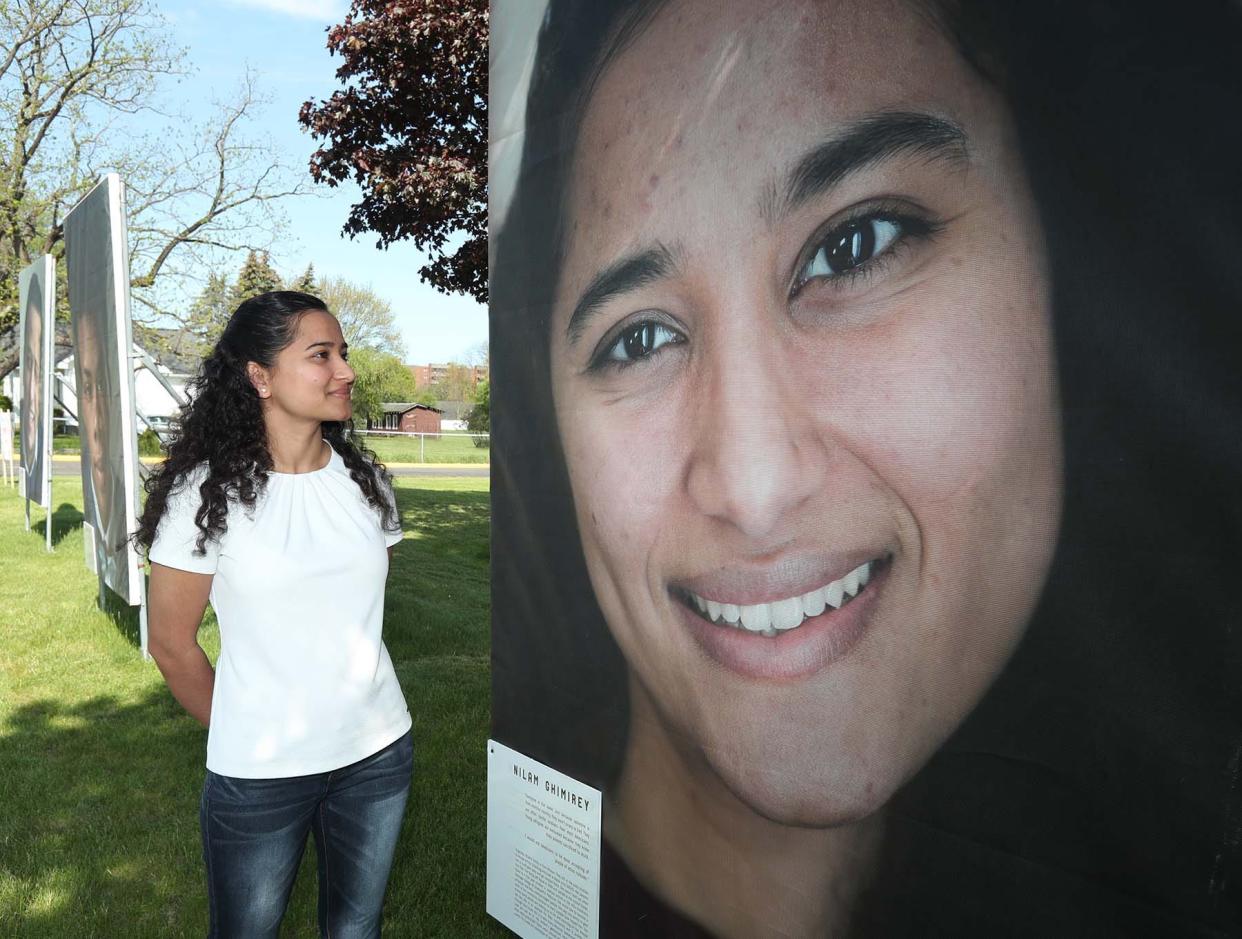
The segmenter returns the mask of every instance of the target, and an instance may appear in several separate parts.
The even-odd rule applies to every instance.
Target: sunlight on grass
[[[487,464],[491,458],[489,448],[475,446],[474,438],[449,434],[417,436],[382,436],[367,434],[364,438],[365,445],[375,452],[381,461],[389,463]]]

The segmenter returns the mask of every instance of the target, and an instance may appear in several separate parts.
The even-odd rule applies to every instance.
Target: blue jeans
[[[318,859],[319,885],[318,911],[320,936],[345,939],[379,936],[383,900],[409,790],[413,764],[411,733],[360,762],[325,773],[276,779],[244,779],[207,772],[199,809],[207,874],[211,938],[276,939],[309,833],[313,830]]]

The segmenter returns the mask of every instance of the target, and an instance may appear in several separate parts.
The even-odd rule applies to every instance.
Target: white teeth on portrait
[[[851,571],[843,577],[802,595],[772,602],[749,605],[723,603],[688,593],[688,597],[698,611],[712,622],[723,626],[732,626],[771,637],[797,627],[807,618],[820,615],[828,608],[838,609],[858,595],[870,580],[873,562],[868,561]]]

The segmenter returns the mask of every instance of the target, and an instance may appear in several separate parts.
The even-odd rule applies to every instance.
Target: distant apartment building
[[[458,375],[463,373],[468,377],[471,388],[477,387],[478,383],[489,378],[489,370],[487,365],[478,365],[470,366],[457,363],[433,363],[424,365],[408,365],[415,382],[415,386],[417,390],[430,387],[448,380],[454,370],[459,370]]]

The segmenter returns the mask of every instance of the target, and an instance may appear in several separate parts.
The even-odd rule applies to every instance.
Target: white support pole
[[[176,388],[159,369],[158,365],[152,356],[145,350],[135,344],[131,353],[131,361],[135,360],[139,363],[136,367],[145,367],[148,371],[163,387],[174,401],[181,406],[185,406],[188,400],[184,393]]]
[[[148,649],[148,606],[147,602],[148,580],[145,569],[140,566],[140,575],[143,579],[139,609],[140,652],[144,661],[152,661]]]
[[[52,518],[53,510],[51,473],[49,472],[47,480],[48,487],[47,498],[47,507],[45,511],[46,518],[45,525],[45,545],[47,553],[53,553],[52,538]],[[49,451],[47,455],[49,461],[51,455]]]
[[[13,416],[10,411],[0,412],[0,465],[3,469],[4,482],[7,490],[11,479],[15,480],[13,469],[13,454],[12,439],[14,427],[13,422]]]
[[[420,450],[420,462],[425,464],[425,434],[419,434]]]
[[[79,420],[77,414],[65,404],[62,396],[54,386],[53,399],[57,405],[76,422]],[[55,378],[61,391],[65,390],[74,391],[76,401],[76,392],[73,386],[66,381],[64,377],[56,373]]]

